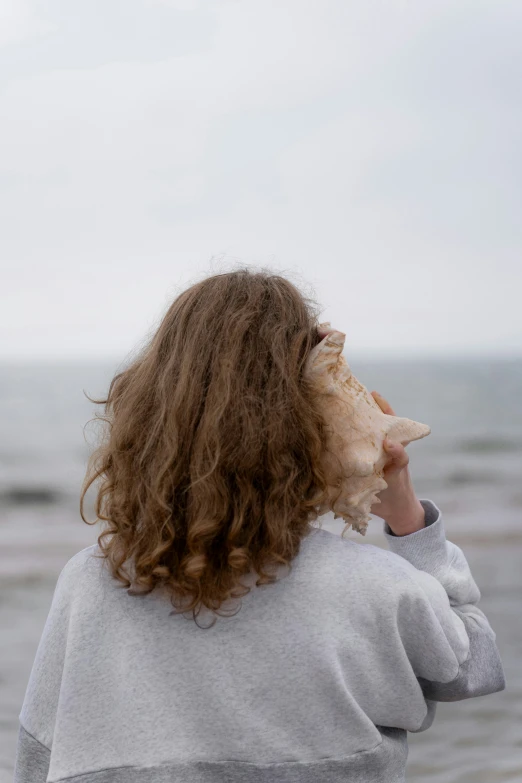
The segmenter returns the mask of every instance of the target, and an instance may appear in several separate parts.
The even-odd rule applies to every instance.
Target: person
[[[371,512],[381,517],[387,549],[343,538],[314,524],[327,482],[319,461],[325,426],[302,373],[308,352],[325,336],[318,329],[316,305],[285,277],[247,268],[205,278],[178,295],[149,342],[131,363],[112,379],[105,403],[106,436],[91,456],[80,500],[82,519],[85,491],[99,478],[95,520],[107,523],[97,542],[69,559],[59,576],[22,705],[15,768],[15,783],[71,780],[77,783],[301,783],[305,781],[394,783],[406,780],[407,733],[427,730],[433,723],[437,703],[472,698],[504,690],[505,678],[494,631],[478,605],[481,595],[462,550],[446,538],[442,512],[432,500],[415,497],[407,454],[401,443],[387,443],[386,487]],[[386,400],[373,393],[384,412],[394,414]]]

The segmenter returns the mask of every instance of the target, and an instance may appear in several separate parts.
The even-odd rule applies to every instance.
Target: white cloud
[[[25,40],[45,35],[53,30],[53,25],[35,15],[30,8],[29,3],[25,0],[1,0],[0,5],[0,47],[9,44],[19,43]]]
[[[160,5],[164,5],[176,10],[187,11],[196,11],[200,9],[202,5],[202,0],[145,0],[145,5],[153,7]]]
[[[0,96],[0,244],[8,271],[0,337],[7,351],[69,351],[77,333],[83,350],[88,351],[89,324],[111,321],[111,334],[103,339],[93,326],[92,350],[117,351],[138,337],[144,322],[160,309],[167,291],[219,254],[297,271],[315,285],[333,320],[349,312],[351,339],[360,348],[471,346],[497,339],[508,345],[520,336],[515,282],[500,297],[499,278],[521,280],[515,252],[520,248],[519,183],[513,173],[520,125],[517,83],[517,53],[508,11],[455,3],[346,2],[330,0],[168,3],[200,20],[206,35],[189,51],[172,51],[166,59],[106,61],[96,67],[46,68],[43,59],[39,71],[13,75]],[[96,47],[95,18],[81,45],[90,51]],[[155,14],[159,4],[144,2],[138,14]],[[486,325],[481,314],[487,302],[496,314]],[[120,13],[108,2],[107,14]]]

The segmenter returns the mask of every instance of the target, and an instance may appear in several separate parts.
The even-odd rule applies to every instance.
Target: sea
[[[348,361],[353,372],[369,390],[376,390],[389,401],[395,413],[430,425],[432,434],[407,446],[412,478],[418,497],[433,500],[442,511],[447,538],[462,548],[481,593],[479,604],[495,631],[506,677],[505,691],[454,703],[440,703],[433,726],[423,733],[409,733],[407,780],[411,783],[495,783],[522,780],[522,358],[372,359],[362,357]],[[89,456],[96,443],[103,406],[92,403],[87,396],[98,399],[107,393],[111,378],[121,367],[117,362],[107,360],[70,363],[0,364],[0,783],[12,780],[19,714],[32,665],[61,567],[78,551],[97,542],[101,524],[86,525],[79,515],[79,498]],[[365,538],[351,529],[346,537],[386,548],[382,520],[372,516]],[[328,513],[314,524],[341,535],[345,524]],[[87,493],[86,514],[95,523],[93,488]]]

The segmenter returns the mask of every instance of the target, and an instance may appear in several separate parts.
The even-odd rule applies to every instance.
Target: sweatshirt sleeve
[[[398,627],[406,653],[426,699],[436,702],[456,701],[502,691],[506,686],[503,668],[496,642],[496,635],[483,612],[477,606],[481,596],[462,550],[446,538],[440,509],[430,500],[421,500],[425,513],[426,527],[406,536],[395,536],[385,522],[384,533],[389,549],[412,565],[406,569],[411,581],[401,593],[398,606]]]
[[[84,550],[68,561],[58,577],[51,605],[35,656],[19,718],[19,730],[15,761],[15,772],[14,783],[38,783],[46,781],[48,776],[54,730],[67,644],[68,627],[74,591],[84,559]]]
[[[18,738],[13,783],[46,783],[48,775],[50,761],[51,751],[28,733],[20,723]]]

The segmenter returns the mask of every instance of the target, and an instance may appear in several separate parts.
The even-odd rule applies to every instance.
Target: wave
[[[483,436],[468,438],[460,442],[459,450],[466,453],[510,453],[522,450],[522,443],[498,436]]]
[[[0,492],[0,502],[10,505],[51,505],[61,502],[64,498],[63,493],[54,488],[48,487],[17,486],[5,489]]]
[[[473,470],[457,469],[447,475],[444,482],[446,485],[455,486],[460,486],[474,484],[478,484],[482,485],[487,484],[495,484],[499,482],[500,477],[492,473],[486,473]]]

